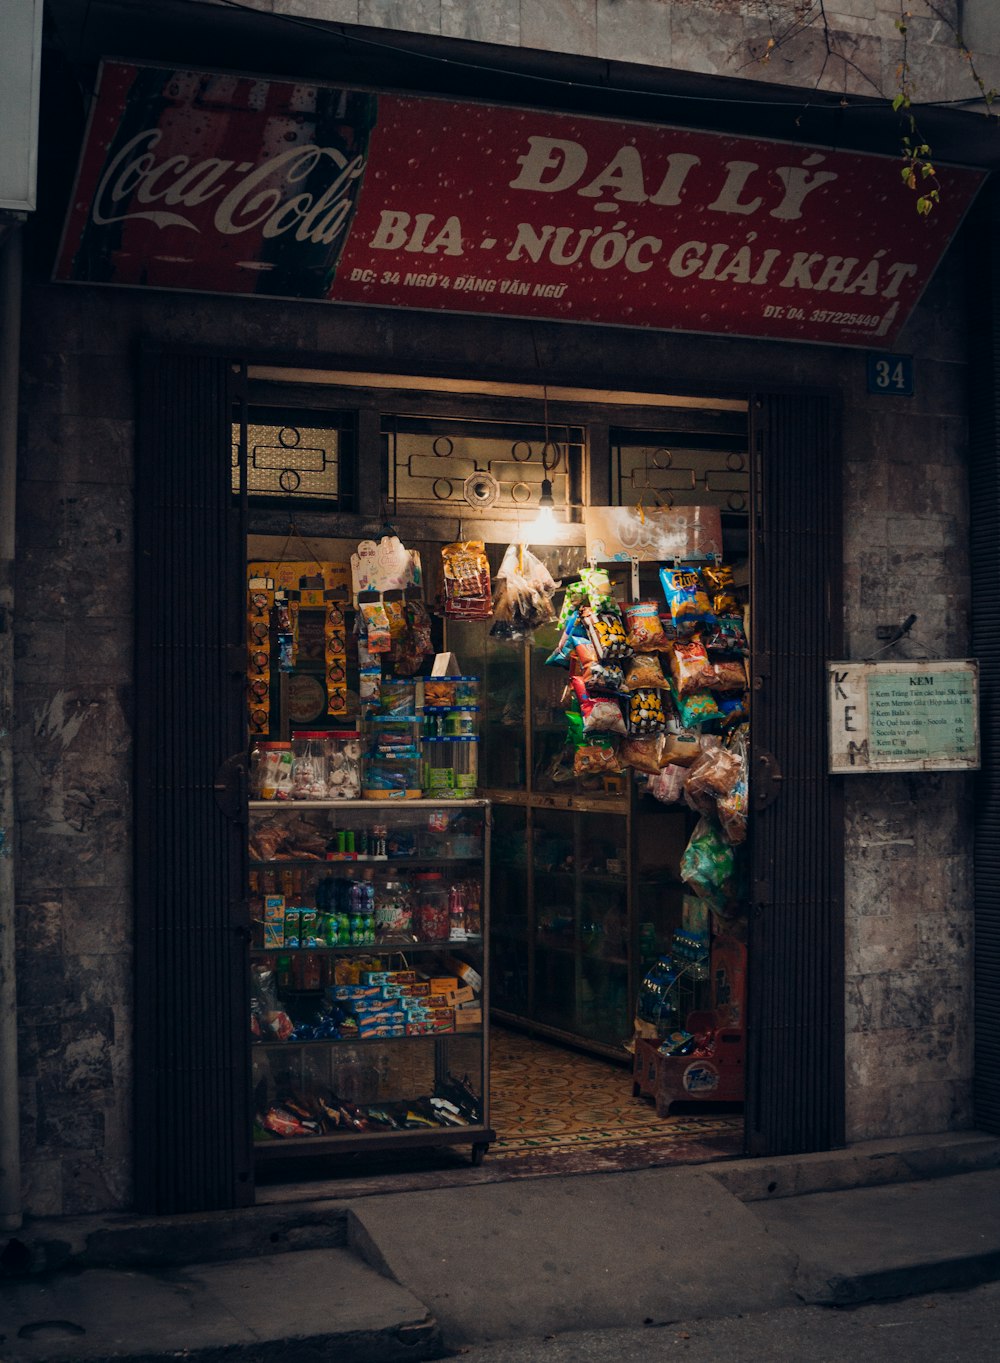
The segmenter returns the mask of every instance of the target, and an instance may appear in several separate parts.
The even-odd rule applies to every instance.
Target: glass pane
[[[447,621],[447,648],[455,654],[462,668],[481,676],[483,683],[480,689],[480,732],[482,740],[481,784],[485,790],[522,790],[526,787],[524,667],[524,646],[519,643],[494,639],[489,636],[489,626],[481,623]]]

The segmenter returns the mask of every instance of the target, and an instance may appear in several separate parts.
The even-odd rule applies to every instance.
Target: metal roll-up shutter
[[[828,776],[825,663],[841,655],[841,497],[839,417],[831,397],[797,394],[760,396],[751,403],[754,460],[752,580],[751,898],[746,1141],[749,1154],[771,1155],[833,1148],[844,1141],[844,1022],[843,827],[839,782]]]
[[[977,1127],[1000,1134],[1000,181],[995,174],[982,194],[969,226],[967,258],[971,267],[969,347],[970,375],[970,495],[973,652],[980,664],[981,771],[976,781],[974,877],[975,907],[975,1051],[974,1114]]]
[[[144,352],[140,362],[140,416],[136,478],[136,705],[134,783],[135,839],[135,1185],[138,1210],[163,1213],[233,1207],[252,1201],[245,864],[245,816],[237,762],[229,791],[217,788],[226,759],[244,749],[244,519],[231,485],[232,411],[239,369],[216,357]]]

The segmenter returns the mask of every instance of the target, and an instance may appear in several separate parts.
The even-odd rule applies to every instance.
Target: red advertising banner
[[[929,217],[920,216],[892,158],[577,115],[106,62],[101,77],[54,277],[62,280],[414,308],[890,348],[984,179],[980,171],[940,165],[941,202]]]

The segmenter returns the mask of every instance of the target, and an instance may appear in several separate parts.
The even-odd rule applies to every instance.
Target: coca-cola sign
[[[938,166],[942,200],[928,219],[919,215],[894,161],[888,158],[544,111],[381,94],[318,85],[105,62],[56,270],[56,279],[556,319],[881,347],[891,347],[984,177],[972,169]]]

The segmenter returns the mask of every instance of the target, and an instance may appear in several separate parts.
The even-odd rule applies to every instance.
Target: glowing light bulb
[[[555,511],[551,480],[543,479],[541,485],[541,492],[538,509],[534,523],[535,532],[543,532],[553,529],[555,525]]]

